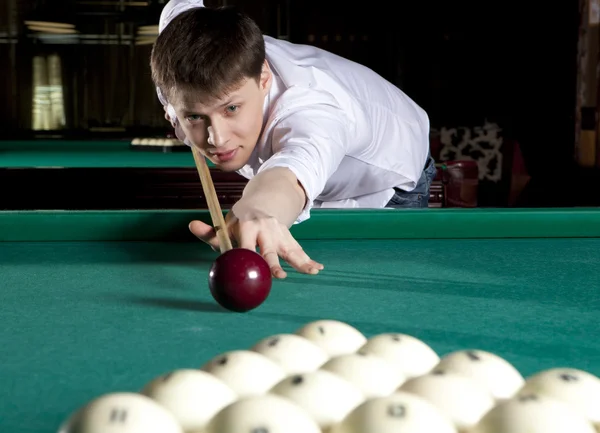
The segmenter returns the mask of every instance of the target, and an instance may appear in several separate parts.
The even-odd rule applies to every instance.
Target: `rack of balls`
[[[480,350],[460,350],[440,356],[425,342],[407,334],[387,333],[368,338],[356,328],[344,322],[324,319],[308,323],[291,333],[268,336],[249,347],[218,354],[195,369],[175,369],[149,381],[144,388],[134,392],[118,392],[102,395],[78,408],[59,427],[59,433],[394,433],[595,433],[600,430],[600,378],[585,371],[562,367],[541,371],[525,379],[509,362],[493,353]]]
[[[182,141],[174,137],[148,137],[144,138],[133,138],[130,144],[130,148],[134,150],[151,151],[171,152],[180,151],[189,151],[189,147]]]

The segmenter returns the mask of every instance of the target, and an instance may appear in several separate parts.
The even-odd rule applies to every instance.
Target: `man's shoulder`
[[[299,52],[307,52],[314,51],[312,52],[324,51],[316,46],[306,44],[302,44],[289,41],[288,40],[275,38],[267,35],[263,36],[265,43],[265,48],[267,55],[273,51],[282,50],[286,52],[292,53]]]
[[[309,135],[316,133],[323,134],[326,129],[331,133],[342,130],[347,131],[352,129],[352,120],[348,117],[348,113],[331,94],[321,91],[292,87],[285,90],[271,108],[265,125],[263,137],[269,137],[275,129],[280,131],[288,129],[296,134]]]
[[[267,36],[264,36],[265,40],[265,49],[267,58],[271,63],[280,64],[281,67],[292,65],[302,68],[308,68],[326,71],[334,67],[338,67],[342,65],[347,68],[369,69],[362,65],[335,53],[313,45],[292,42]]]
[[[414,103],[398,87],[368,67],[313,46],[295,44],[269,37],[267,60],[282,82],[287,94],[282,100],[283,105],[290,99],[298,98],[298,101],[290,101],[294,107],[300,107],[300,101],[312,104],[317,101],[337,107],[347,112],[353,112],[352,117],[359,121],[365,117],[365,111],[387,108],[393,117],[405,106]]]

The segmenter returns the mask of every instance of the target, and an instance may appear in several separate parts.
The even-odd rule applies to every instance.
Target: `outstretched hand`
[[[227,225],[232,242],[235,246],[256,251],[257,245],[260,253],[270,267],[272,275],[276,278],[285,278],[287,274],[280,265],[280,257],[301,273],[310,274],[316,274],[325,267],[321,264],[316,262],[307,255],[299,244],[293,237],[288,228],[272,217],[259,217],[242,221],[229,212],[226,218]],[[196,220],[190,223],[189,228],[192,233],[201,240],[211,246],[214,250],[219,251],[219,246],[215,231],[213,227],[203,222]]]

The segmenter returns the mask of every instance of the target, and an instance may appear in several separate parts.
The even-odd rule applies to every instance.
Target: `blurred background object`
[[[399,87],[427,111],[431,121],[431,150],[441,170],[444,163],[471,161],[477,165],[477,207],[538,206],[598,206],[600,193],[594,186],[600,179],[600,125],[597,107],[600,0],[547,3],[543,8],[521,2],[403,1],[388,5],[352,5],[342,0],[206,0],[208,6],[236,5],[253,17],[266,34],[293,42],[318,46],[368,66]],[[151,80],[149,58],[157,32],[158,17],[167,0],[4,0],[0,5],[0,73],[0,98],[7,102],[0,107],[0,167],[48,166],[47,158],[68,147],[71,153],[58,158],[65,166],[74,152],[98,160],[97,151],[115,154],[115,142],[132,144],[154,153],[186,152],[166,121]],[[158,156],[163,162],[157,165],[180,164],[167,155]]]

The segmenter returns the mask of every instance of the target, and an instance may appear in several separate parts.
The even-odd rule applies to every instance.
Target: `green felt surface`
[[[118,168],[129,167],[133,168],[188,167],[194,167],[193,157],[190,152],[172,152],[142,151],[130,149],[130,140],[111,140],[97,141],[75,140],[71,141],[63,140],[37,140],[35,141],[0,141],[0,167],[16,168],[47,167],[86,168]]]
[[[119,236],[105,235],[106,241],[23,241],[31,223],[11,227],[17,241],[0,243],[0,338],[3,356],[0,365],[0,431],[19,433],[53,432],[69,413],[96,396],[113,391],[135,391],[156,376],[173,369],[198,367],[221,352],[247,347],[271,334],[291,332],[310,321],[326,318],[347,321],[369,336],[385,332],[404,332],[424,340],[441,355],[457,349],[477,348],[494,352],[513,363],[524,375],[555,366],[569,366],[600,374],[599,309],[600,241],[597,237],[491,238],[403,238],[400,227],[386,239],[354,238],[340,228],[339,239],[308,239],[308,226],[303,246],[309,254],[327,267],[319,276],[306,276],[291,272],[287,280],[275,281],[271,297],[258,309],[246,314],[227,313],[216,307],[207,289],[207,270],[217,254],[198,242],[118,241]],[[381,217],[380,222],[408,224],[411,218],[422,220],[429,212],[394,212]],[[333,216],[329,213],[315,214],[313,230]],[[87,221],[88,235],[101,226],[98,218]],[[108,214],[103,218],[118,226],[120,213]],[[524,222],[538,213],[562,215],[557,212],[523,212]],[[349,226],[353,219],[347,214],[338,214],[338,220]],[[28,215],[42,224],[49,214]],[[469,213],[461,212],[453,215],[455,225]],[[187,213],[173,213],[183,221],[187,221]],[[173,220],[156,220],[157,226]],[[1,228],[7,216],[0,214]],[[515,216],[510,225],[520,225]],[[66,225],[61,230],[68,237]]]

